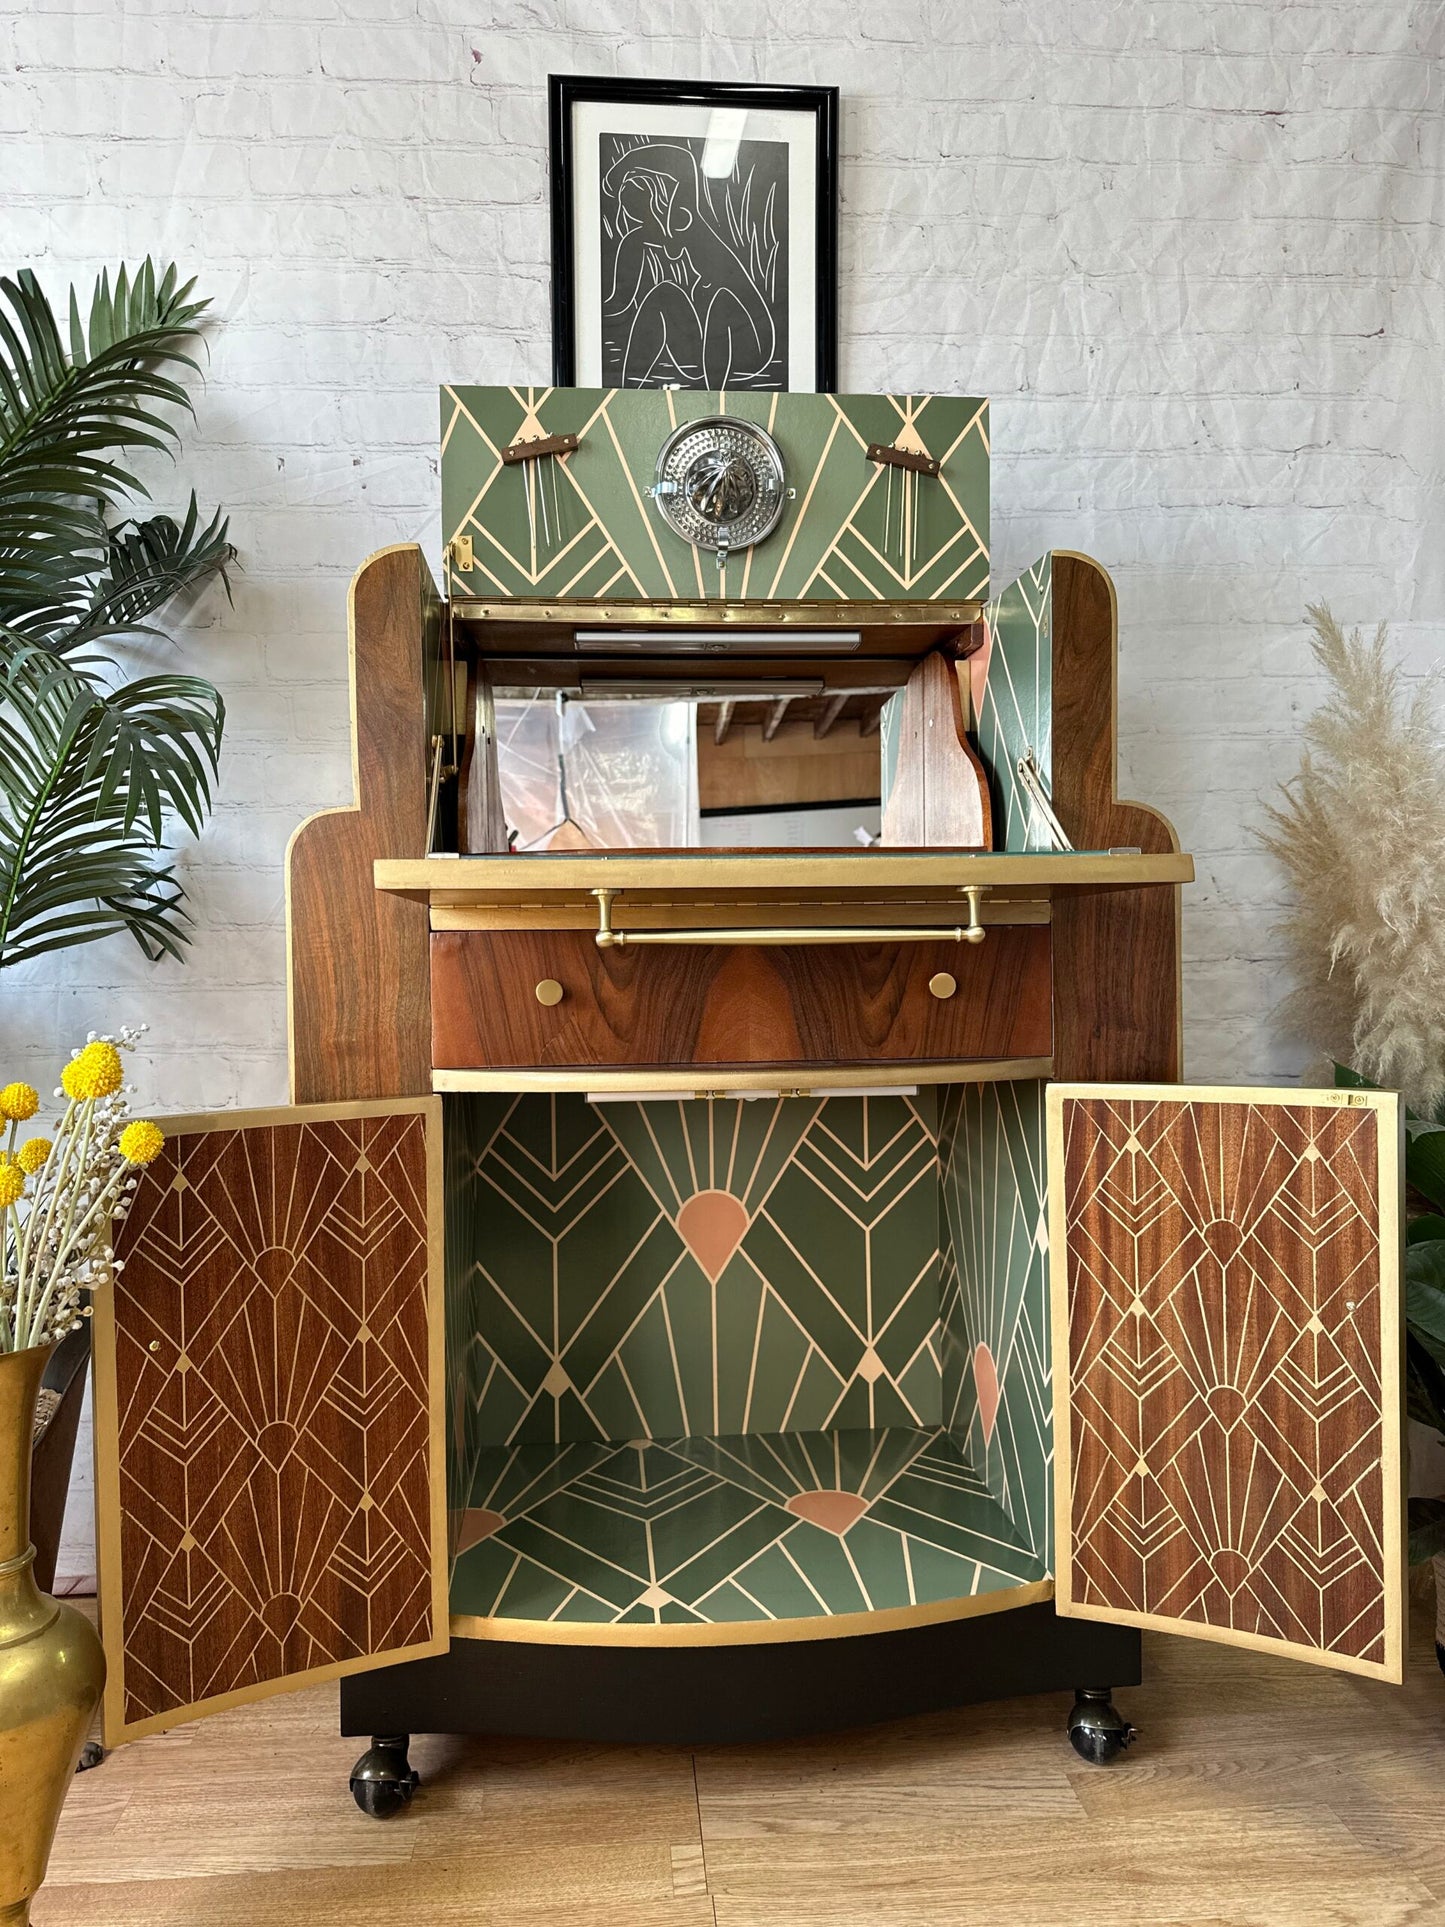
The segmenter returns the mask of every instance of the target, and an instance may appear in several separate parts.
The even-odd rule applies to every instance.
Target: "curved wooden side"
[[[1182,1074],[1179,887],[1162,884],[1139,889],[1060,892],[1053,906],[1055,1077],[1076,1080],[1178,1080]],[[1172,826],[1157,810],[1117,797],[1117,603],[1111,578],[1099,564],[1080,554],[1056,551],[1053,557],[1052,801],[1055,810],[1079,850],[1136,846],[1146,854],[1170,853],[1180,847]]]
[[[353,758],[353,803],[312,815],[296,829],[286,860],[289,1064],[292,1102],[340,1101],[427,1094],[431,1086],[427,906],[376,892],[372,868],[376,858],[424,855],[427,835],[427,753],[426,676],[439,644],[441,604],[420,548],[407,543],[378,551],[356,572],[349,595],[349,644]]]

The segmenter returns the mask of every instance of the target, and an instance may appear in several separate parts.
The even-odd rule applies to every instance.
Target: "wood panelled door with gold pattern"
[[[443,1412],[440,1100],[425,1098],[171,1119],[164,1152],[143,1174],[117,1247],[126,1264],[96,1310],[96,1427],[102,1630],[109,1662],[104,1731],[110,1745],[266,1693],[444,1649],[447,1642]]]
[[[1402,1670],[1403,1546],[1398,1099],[1382,1093],[1060,1084],[1048,1092],[1057,1519],[1057,1602],[1061,1614],[1192,1633],[1398,1682]]]

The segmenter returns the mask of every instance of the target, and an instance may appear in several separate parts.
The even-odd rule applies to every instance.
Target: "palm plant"
[[[177,373],[190,369],[207,301],[192,299],[194,285],[146,261],[134,275],[99,276],[84,320],[73,287],[65,331],[32,273],[0,279],[0,797],[0,966],[128,929],[148,956],[179,955],[187,936],[183,894],[164,852],[173,821],[199,832],[210,804],[224,721],[224,703],[212,684],[190,676],[164,675],[123,683],[105,650],[120,642],[160,634],[153,621],[178,596],[219,574],[235,559],[224,516],[203,517],[193,492],[183,518],[127,516],[123,507],[147,491],[126,463],[139,452],[174,450],[180,439],[172,417],[190,407]]]

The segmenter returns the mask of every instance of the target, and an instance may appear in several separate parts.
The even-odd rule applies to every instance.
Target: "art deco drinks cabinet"
[[[1070,1735],[1085,1758],[1109,1759],[1131,1733],[1109,1693],[1138,1679],[1138,1628],[1169,1629],[1398,1680],[1403,1587],[1397,1102],[1379,1092],[1194,1088],[1180,1083],[1179,894],[1194,872],[1160,815],[1115,796],[1115,608],[1108,576],[1085,557],[1055,552],[989,601],[987,406],[975,399],[456,388],[442,394],[445,593],[413,546],[374,555],[350,592],[355,801],[301,825],[287,860],[292,1108],[176,1121],[124,1229],[127,1266],[96,1320],[100,1536],[111,1743],[298,1683],[340,1677],[343,1730],[373,1736],[352,1786],[375,1814],[411,1795],[406,1735],[419,1729],[702,1741],[841,1725],[1022,1691],[1075,1689]],[[518,834],[517,718],[541,728],[542,834]],[[593,773],[628,791],[606,831],[580,802],[585,729]],[[822,805],[858,816],[865,842],[810,834]],[[684,803],[648,812],[662,770]],[[639,717],[669,722],[640,750]]]

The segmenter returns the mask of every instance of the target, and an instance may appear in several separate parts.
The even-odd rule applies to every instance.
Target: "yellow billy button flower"
[[[35,1088],[23,1082],[15,1081],[4,1086],[0,1091],[0,1117],[13,1121],[26,1121],[35,1115],[39,1107],[39,1094]]]
[[[51,1140],[41,1137],[27,1141],[16,1155],[16,1160],[22,1171],[28,1175],[33,1175],[43,1166],[52,1147]]]
[[[95,1040],[86,1045],[61,1073],[61,1085],[66,1096],[77,1101],[102,1098],[112,1095],[122,1087],[124,1073],[120,1056],[114,1045],[104,1040]]]
[[[24,1193],[26,1181],[25,1174],[17,1162],[8,1161],[0,1165],[0,1208],[10,1207],[18,1203]]]
[[[164,1145],[164,1132],[151,1120],[137,1119],[129,1123],[121,1133],[119,1147],[121,1154],[129,1164],[136,1166],[148,1165],[158,1156]]]

